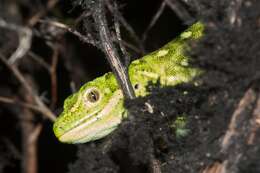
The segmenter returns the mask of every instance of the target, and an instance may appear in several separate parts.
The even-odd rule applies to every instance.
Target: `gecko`
[[[74,144],[79,143],[84,143],[100,139],[108,135],[116,129],[122,121],[123,119],[127,118],[127,111],[124,107],[124,97],[113,73],[109,72],[102,76],[84,84],[79,90],[68,97],[64,102],[63,111],[55,121],[53,127],[54,134],[61,142]],[[204,25],[200,22],[196,22],[183,32],[176,38],[161,48],[139,59],[132,61],[128,69],[128,74],[136,96],[141,97],[145,96],[150,93],[147,90],[148,84],[154,84],[159,82],[160,86],[174,86],[182,83],[189,82],[197,76],[201,74],[201,70],[190,66],[189,61],[190,57],[185,54],[185,50],[189,48],[187,42],[197,40],[203,36]]]

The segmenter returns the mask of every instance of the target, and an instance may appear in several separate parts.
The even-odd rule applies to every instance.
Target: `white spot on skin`
[[[185,59],[180,62],[182,66],[188,66],[188,62],[187,59]]]
[[[108,88],[106,88],[105,91],[105,93],[110,93],[112,91]]]
[[[137,73],[141,73],[139,74],[143,75],[147,77],[154,78],[156,79],[159,78],[159,75],[156,73],[144,71],[140,71]]]
[[[169,51],[164,49],[165,50],[160,50],[157,54],[158,57],[164,56],[168,54]]]
[[[181,38],[186,39],[192,36],[192,32],[191,31],[188,31],[184,32],[181,34]]]

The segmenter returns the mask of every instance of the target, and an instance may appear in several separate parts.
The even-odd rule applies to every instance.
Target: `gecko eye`
[[[97,102],[100,98],[100,95],[98,90],[96,89],[92,89],[86,93],[86,98],[88,102],[93,103]]]

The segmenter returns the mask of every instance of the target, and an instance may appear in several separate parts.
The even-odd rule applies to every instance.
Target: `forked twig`
[[[165,8],[166,3],[164,2],[166,1],[162,1],[162,2],[157,12],[156,13],[153,17],[151,21],[146,29],[143,34],[142,39],[143,42],[146,40],[148,33],[150,30],[155,24],[163,12]]]
[[[17,65],[11,64],[9,64],[6,59],[1,53],[0,56],[0,60],[2,60],[5,65],[12,71],[14,75],[17,79],[22,85],[28,93],[29,94],[30,94],[33,99],[34,99],[35,103],[39,108],[38,110],[49,119],[52,121],[53,121],[57,118],[56,117],[48,107],[44,104],[39,96],[35,93],[34,88],[31,87],[27,82],[25,78],[16,66]]]
[[[6,22],[4,19],[0,18],[0,27],[5,28],[10,30],[15,31],[18,33],[19,39],[19,44],[17,48],[14,53],[10,56],[9,60],[8,60],[10,64],[12,64],[16,62],[17,60],[22,58],[29,50],[31,48],[32,32],[30,28],[21,26],[14,24]]]
[[[112,3],[110,0],[106,0],[106,5],[110,13],[114,14],[114,16],[125,29],[129,32],[131,37],[133,38],[137,45],[137,48],[133,49],[136,52],[138,52],[142,54],[142,56],[146,52],[143,44],[141,40],[136,33],[133,28],[129,24],[124,17],[120,12],[118,8],[116,3]],[[114,4],[114,6],[112,5],[110,4]],[[128,44],[124,44],[125,46]]]

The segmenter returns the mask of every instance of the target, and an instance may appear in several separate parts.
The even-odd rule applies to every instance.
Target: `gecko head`
[[[118,125],[121,121],[124,112],[123,105],[123,98],[122,94],[117,85],[116,81],[114,77],[110,72],[101,77],[97,78],[81,87],[80,90],[67,98],[64,103],[64,109],[60,116],[58,117],[53,126],[53,129],[56,136],[61,142],[70,143],[82,143],[99,139],[107,135],[113,131]]]

